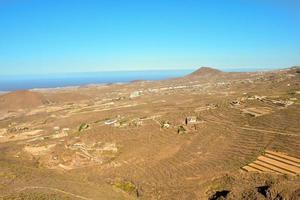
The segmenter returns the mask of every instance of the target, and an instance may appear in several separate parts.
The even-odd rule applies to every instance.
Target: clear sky
[[[219,68],[240,68],[244,67],[267,68],[287,67],[300,64],[300,0],[209,0],[205,1],[197,0],[72,0],[0,0],[0,75],[9,74],[23,74],[56,73],[111,70],[179,69],[186,69],[197,68],[201,66],[211,66]]]

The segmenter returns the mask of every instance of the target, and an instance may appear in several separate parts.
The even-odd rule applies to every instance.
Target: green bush
[[[83,123],[79,126],[79,130],[78,128],[79,132],[81,132],[89,128],[89,125],[85,123]]]
[[[130,194],[138,195],[138,191],[136,186],[131,182],[127,181],[117,181],[119,182],[115,182],[114,185],[116,187]]]

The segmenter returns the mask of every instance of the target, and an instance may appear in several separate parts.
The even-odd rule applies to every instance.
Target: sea
[[[184,76],[192,72],[194,70],[190,69],[191,70],[160,70],[138,71],[116,71],[94,72],[75,73],[55,74],[39,75],[7,76],[0,75],[0,91],[5,92],[19,90],[25,90],[32,89],[69,87],[76,86],[81,86],[93,84],[104,84],[123,83],[127,83],[133,81],[139,80],[150,81],[157,80],[161,80],[180,77]]]
[[[58,74],[36,75],[25,75],[19,76],[15,75],[5,76],[0,74],[0,93],[3,93],[11,91],[20,90],[38,89],[57,88],[67,87],[82,86],[94,84],[103,84],[126,83],[137,80],[148,81],[161,80],[181,77],[190,74],[197,69],[187,69],[185,70],[158,70],[136,71],[115,71],[95,72],[73,73]],[[264,71],[271,69],[253,68],[227,68],[222,70],[226,72],[243,72]]]

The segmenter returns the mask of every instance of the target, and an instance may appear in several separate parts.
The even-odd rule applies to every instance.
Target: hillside
[[[100,199],[117,200],[150,200],[154,199],[167,200],[185,200],[252,199],[268,200],[281,199],[300,199],[300,173],[300,126],[299,122],[300,110],[300,74],[298,68],[292,68],[259,72],[224,72],[211,68],[203,67],[186,77],[160,81],[145,81],[125,84],[93,85],[83,87],[14,92],[0,96],[0,199],[75,199],[96,200]],[[18,108],[32,108],[21,110],[14,110]]]
[[[4,94],[0,96],[0,110],[15,110],[20,109],[33,108],[45,104],[47,101],[43,95],[39,93],[25,90],[19,90],[21,91],[17,91]]]

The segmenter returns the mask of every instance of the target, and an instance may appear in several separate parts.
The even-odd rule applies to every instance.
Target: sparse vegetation
[[[121,126],[127,123],[129,121],[126,119],[121,119],[119,122]]]
[[[288,95],[293,96],[297,93],[295,92],[297,91],[291,90],[289,92],[288,90]]]
[[[178,135],[179,134],[182,134],[186,132],[186,128],[185,130],[184,126],[180,125],[177,130]]]
[[[163,128],[169,128],[170,127],[170,123],[168,121],[162,120],[164,121],[160,121],[160,127]]]
[[[89,124],[85,123],[82,123],[79,127],[78,131],[81,132],[89,128]]]
[[[262,149],[261,148],[259,152],[260,154],[261,155],[265,155],[266,154],[266,150],[267,149],[263,148]]]
[[[116,181],[114,184],[115,187],[122,190],[123,191],[129,194],[138,196],[138,190],[136,186],[136,185],[129,181]]]

